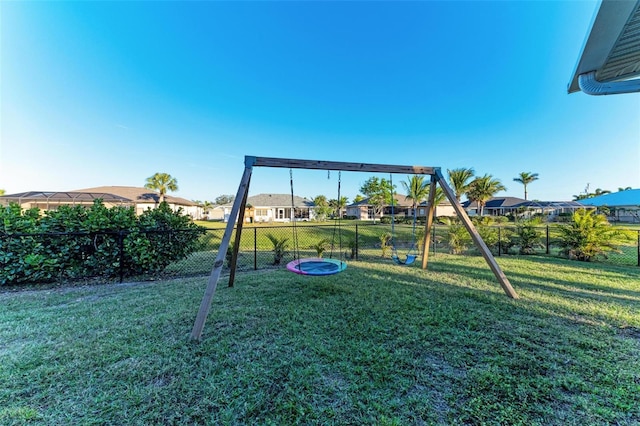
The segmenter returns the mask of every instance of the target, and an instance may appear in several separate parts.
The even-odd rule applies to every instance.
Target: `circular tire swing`
[[[295,256],[294,260],[287,264],[287,270],[301,275],[318,276],[332,275],[344,271],[348,265],[342,259],[341,213],[339,210],[338,215],[337,228],[338,228],[340,259],[314,257],[308,258],[300,258],[299,248],[296,224],[293,179],[292,169],[290,169],[291,202],[293,215],[293,227]],[[341,175],[339,171],[338,178],[338,203],[340,200],[340,193]],[[336,231],[336,226],[334,226],[333,238],[331,242],[331,255],[333,254],[333,250]]]

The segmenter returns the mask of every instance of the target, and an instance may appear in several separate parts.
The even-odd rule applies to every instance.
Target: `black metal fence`
[[[296,258],[324,256],[354,262],[362,260],[388,260],[394,251],[401,257],[408,254],[421,254],[425,227],[408,225],[375,224],[346,221],[341,224],[329,225],[301,224],[285,226],[244,226],[239,246],[237,268],[238,272],[265,269],[284,268],[288,262]],[[159,272],[155,271],[137,275],[128,273],[125,249],[127,235],[123,233],[103,233],[100,238],[108,242],[116,253],[108,273],[94,274],[88,272],[86,276],[72,276],[61,273],[55,280],[64,281],[76,279],[95,279],[107,281],[130,279],[146,280],[151,279],[205,275],[211,272],[225,229],[210,229],[198,238],[193,251],[179,260],[170,263]],[[477,227],[487,245],[496,256],[516,256],[530,254],[554,256],[561,256],[559,244],[561,235],[556,225],[535,227],[525,244],[519,229],[514,225]],[[436,256],[440,253],[451,253],[465,255],[479,254],[464,227],[433,225],[431,239],[430,256]],[[21,244],[21,239],[29,238],[33,244],[54,238],[77,239],[77,244],[65,244],[76,249],[58,255],[72,258],[79,262],[88,261],[86,253],[87,243],[96,245],[96,236],[89,238],[89,234],[81,233],[60,234],[0,235],[1,247],[9,247],[13,244]],[[626,241],[617,246],[617,250],[595,261],[631,266],[640,266],[640,230],[628,228]],[[7,268],[6,253],[0,253],[0,273]],[[101,251],[92,249],[93,262],[100,263],[95,257],[100,255]],[[228,270],[231,250],[229,250],[224,268]],[[163,238],[172,239],[168,232]],[[35,259],[44,262],[48,259]]]

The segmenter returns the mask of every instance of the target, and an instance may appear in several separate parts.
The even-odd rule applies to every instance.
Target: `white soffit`
[[[640,75],[640,0],[603,0],[593,21],[581,54],[571,80],[568,86],[568,92],[573,93],[581,90],[579,80],[579,75],[595,72],[595,83],[602,83],[626,80]]]

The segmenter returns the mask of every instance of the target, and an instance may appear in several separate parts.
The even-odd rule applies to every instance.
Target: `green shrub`
[[[318,258],[322,258],[323,254],[326,250],[328,243],[329,245],[329,240],[325,238],[323,238],[311,246],[311,248],[315,249]]]
[[[570,223],[562,226],[559,229],[561,235],[558,244],[561,249],[561,253],[571,259],[583,261],[590,261],[600,256],[606,257],[606,253],[611,251],[620,252],[616,245],[628,240],[629,236],[623,231],[612,228],[604,215],[597,214],[592,210],[583,209],[575,212],[572,216]]]
[[[349,250],[345,252],[345,257],[351,259],[357,258],[356,257],[358,253],[358,242],[355,238],[352,238],[348,239],[346,244]]]
[[[119,207],[107,208],[97,199],[92,206],[61,206],[56,210],[48,211],[41,215],[39,209],[22,210],[18,205],[14,204],[0,210],[5,235],[0,241],[0,285],[27,282],[45,282],[63,278],[72,278],[96,276],[115,277],[119,275],[121,262],[124,267],[122,271],[125,276],[162,271],[168,264],[184,258],[194,250],[198,239],[206,230],[194,224],[188,216],[183,215],[181,210],[173,212],[166,203],[161,203],[158,208],[145,211],[143,215],[136,217],[133,207]]]
[[[382,233],[379,237],[381,250],[382,251],[381,255],[383,258],[388,256],[389,252],[391,248],[392,236],[390,233],[386,232]]]
[[[541,243],[542,233],[536,226],[536,220],[532,220],[519,223],[516,227],[516,232],[517,244],[519,247],[519,254],[527,255],[528,254],[534,254],[536,248],[540,248],[545,246]]]
[[[443,223],[447,226],[444,238],[444,240],[449,247],[449,251],[453,254],[460,254],[466,250],[472,242],[471,236],[465,227],[461,224],[459,219],[442,218]]]
[[[284,238],[279,238],[271,234],[266,234],[267,238],[272,242],[273,246],[274,258],[273,265],[280,265],[283,258],[289,252],[287,251],[288,245],[288,238],[282,237]]]

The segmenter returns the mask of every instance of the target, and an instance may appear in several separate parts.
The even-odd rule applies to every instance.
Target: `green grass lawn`
[[[238,275],[234,289],[219,285],[201,343],[189,342],[189,335],[207,281],[203,278],[127,284],[0,292],[0,424],[343,424],[516,424],[537,425],[638,424],[640,420],[640,269],[588,264],[541,257],[497,259],[522,299],[507,299],[481,257],[439,255],[430,263],[430,271],[379,262],[351,262],[344,273],[326,277],[304,277],[279,270]]]

